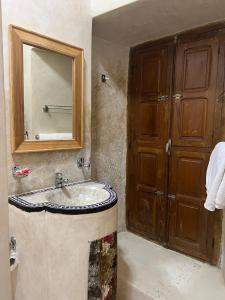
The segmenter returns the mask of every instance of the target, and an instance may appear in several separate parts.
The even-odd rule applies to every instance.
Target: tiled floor
[[[119,234],[118,238],[119,252],[118,281],[118,300],[208,300],[225,300],[225,284],[220,270],[207,264],[170,250],[164,248],[135,235],[128,232],[124,232]]]

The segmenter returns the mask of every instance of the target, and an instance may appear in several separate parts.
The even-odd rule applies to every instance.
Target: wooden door
[[[166,225],[167,201],[166,197],[167,181],[167,156],[165,152],[165,145],[169,136],[170,108],[170,101],[172,66],[172,46],[167,44],[165,45],[152,47],[138,51],[132,54],[132,76],[130,82],[131,90],[130,88],[129,118],[129,138],[127,184],[127,225],[129,229],[146,237],[163,243],[165,241]]]
[[[216,98],[217,65],[218,61],[218,42],[216,38],[211,38],[197,41],[182,43],[178,44],[176,53],[175,76],[175,93],[172,105],[173,114],[172,117],[172,154],[170,164],[169,189],[168,195],[169,205],[169,247],[205,260],[209,260],[208,243],[210,244],[208,232],[209,216],[203,205],[206,197],[205,188],[205,177],[206,169],[211,149],[213,145],[214,121]]]

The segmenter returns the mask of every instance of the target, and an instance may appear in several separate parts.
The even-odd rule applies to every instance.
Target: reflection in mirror
[[[24,116],[25,140],[71,140],[72,138],[73,127],[72,120],[72,92],[72,58],[68,56],[59,54],[52,51],[47,50],[24,44],[23,45],[23,71],[24,93]]]

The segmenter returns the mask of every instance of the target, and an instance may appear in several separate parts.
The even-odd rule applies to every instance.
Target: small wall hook
[[[108,78],[105,74],[102,74],[101,76],[101,80],[104,84],[108,79],[109,81],[109,76]]]
[[[77,167],[81,169],[82,168],[90,169],[91,165],[90,161],[86,162],[85,161],[84,157],[81,157],[77,159]]]

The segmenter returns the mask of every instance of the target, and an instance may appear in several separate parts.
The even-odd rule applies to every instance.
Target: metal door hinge
[[[178,93],[174,95],[173,94],[173,99],[176,101],[180,100],[182,96],[182,95]]]
[[[176,34],[174,37],[174,43],[176,44],[178,40],[178,36]]]
[[[223,103],[225,100],[225,92],[222,93],[222,94],[218,96],[217,101],[219,103]]]
[[[165,148],[165,152],[169,155],[171,154],[171,151],[172,141],[173,140],[169,139],[166,144]]]
[[[176,196],[172,194],[168,194],[168,198],[172,200],[176,200]]]
[[[155,195],[159,196],[163,196],[164,194],[164,192],[160,191],[155,191]]]
[[[163,96],[158,96],[157,100],[160,101],[167,101],[169,97],[167,96],[169,95],[161,95]]]

